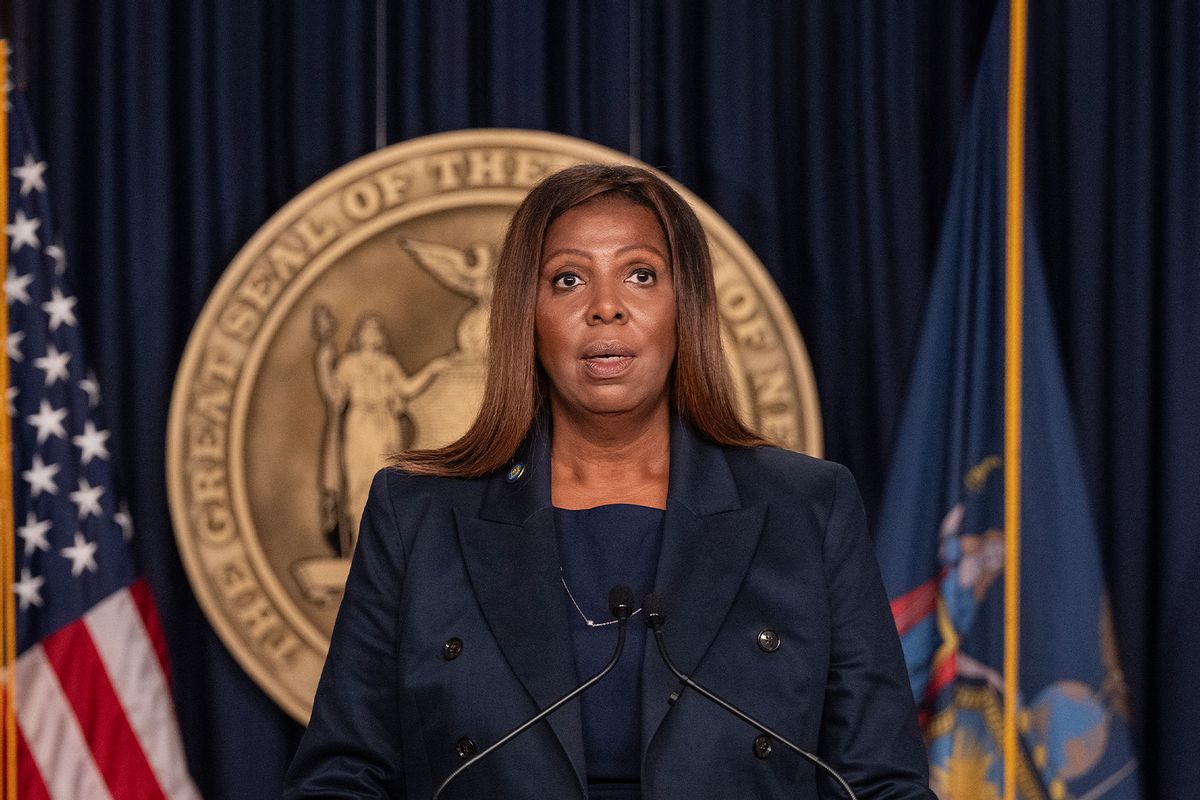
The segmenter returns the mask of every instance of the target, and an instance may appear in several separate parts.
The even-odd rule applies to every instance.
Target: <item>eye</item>
[[[552,284],[555,288],[562,289],[571,289],[577,287],[582,282],[580,276],[572,272],[565,272],[557,275],[552,279]]]
[[[636,268],[631,274],[628,280],[637,285],[647,286],[652,285],[656,282],[656,273],[650,268]]]

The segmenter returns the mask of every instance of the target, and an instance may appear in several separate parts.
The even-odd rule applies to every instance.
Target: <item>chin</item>
[[[663,398],[640,395],[635,396],[616,387],[602,387],[600,391],[590,392],[574,401],[568,403],[589,413],[599,415],[616,415],[646,411],[654,408]],[[604,391],[604,389],[613,389],[617,391]]]
[[[595,415],[616,416],[636,411],[639,406],[635,403],[594,403],[581,406],[584,410]]]

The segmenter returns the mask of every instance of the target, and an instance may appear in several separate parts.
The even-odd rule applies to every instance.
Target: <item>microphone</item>
[[[785,737],[698,683],[678,669],[668,654],[663,629],[666,619],[661,598],[652,592],[644,597],[642,608],[644,621],[653,632],[659,653],[670,672],[681,682],[681,686],[669,697],[669,704],[675,704],[685,688],[690,688],[703,697],[719,706],[785,746],[813,764],[823,769],[834,778],[851,800],[858,800],[849,785],[835,769],[819,757],[801,748]]]
[[[604,678],[615,666],[621,656],[626,638],[628,621],[634,612],[634,593],[628,586],[620,585],[610,589],[608,600],[610,612],[617,622],[617,641],[612,657],[602,669],[575,689],[563,696],[522,724],[510,731],[493,744],[476,754],[452,772],[438,787],[432,796],[432,800],[437,800],[447,786],[463,772],[545,718]]]

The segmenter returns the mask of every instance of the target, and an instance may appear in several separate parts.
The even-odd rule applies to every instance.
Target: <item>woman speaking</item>
[[[651,172],[633,167],[582,165],[551,175],[532,190],[514,214],[497,264],[491,312],[487,378],[482,409],[466,436],[442,449],[403,453],[374,479],[311,720],[290,770],[286,797],[427,799],[458,766],[597,672],[612,655],[617,631],[606,600],[611,586],[629,585],[638,599],[653,591],[667,609],[663,635],[680,670],[837,768],[861,798],[927,798],[926,761],[902,656],[872,551],[856,486],[845,468],[770,446],[738,421],[720,340],[710,257],[701,225],[684,199]],[[461,773],[440,796],[447,798],[688,798],[815,798],[831,791],[809,763],[677,681],[639,623],[612,672],[581,696]]]

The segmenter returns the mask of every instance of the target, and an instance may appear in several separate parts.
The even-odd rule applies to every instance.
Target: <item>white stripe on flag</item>
[[[138,610],[127,588],[114,593],[85,614],[84,620],[129,722],[165,795],[174,800],[199,800],[199,795],[188,773],[179,735],[178,726],[168,686]]]
[[[77,719],[64,694],[57,677],[45,656],[42,646],[38,643],[19,657],[16,664],[17,690],[16,710],[20,727],[50,795],[57,800],[112,800],[108,788],[95,762]]]

